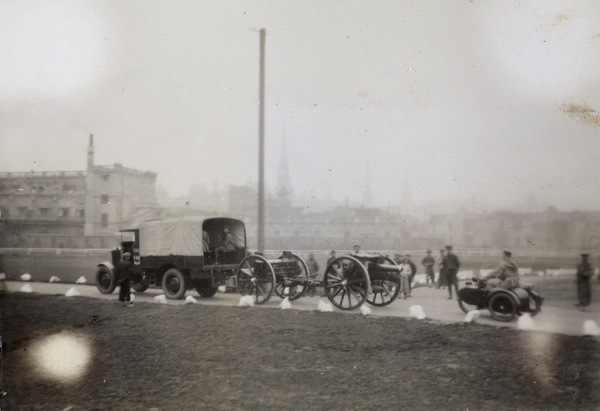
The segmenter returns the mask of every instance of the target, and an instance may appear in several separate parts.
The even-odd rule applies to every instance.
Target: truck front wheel
[[[185,284],[185,278],[183,274],[177,268],[172,268],[167,270],[163,277],[162,284],[162,288],[164,293],[167,298],[172,299],[180,299],[184,296],[186,291]]]
[[[115,290],[117,283],[115,275],[111,269],[103,265],[103,266],[98,267],[95,278],[96,285],[99,291],[103,294],[111,294]]]

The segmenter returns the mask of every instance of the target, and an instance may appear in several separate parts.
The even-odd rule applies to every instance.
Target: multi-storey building
[[[90,136],[87,157],[87,169],[83,171],[0,173],[0,247],[105,247],[113,244],[115,232],[141,221],[159,217],[161,213],[155,196],[156,173],[128,168],[118,164],[107,166],[94,165],[94,155],[93,136]]]

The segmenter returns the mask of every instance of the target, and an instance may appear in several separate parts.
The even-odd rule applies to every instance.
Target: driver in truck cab
[[[512,260],[512,253],[504,249],[502,257],[502,261],[496,269],[483,277],[487,280],[486,285],[486,289],[489,291],[500,288],[503,289],[511,289],[519,286],[519,278],[518,267]]]

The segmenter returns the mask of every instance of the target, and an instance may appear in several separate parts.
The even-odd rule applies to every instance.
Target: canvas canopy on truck
[[[140,224],[139,228],[140,246],[140,256],[166,256],[170,255],[189,256],[202,256],[204,252],[203,243],[203,230],[207,231],[211,238],[218,236],[214,234],[216,230],[221,231],[226,227],[232,232],[236,247],[245,247],[245,228],[241,221],[228,218],[217,218],[184,217],[169,219],[148,221]]]

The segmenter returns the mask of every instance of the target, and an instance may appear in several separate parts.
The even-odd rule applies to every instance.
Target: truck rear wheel
[[[218,287],[214,287],[211,280],[210,279],[207,279],[203,280],[199,280],[196,284],[195,288],[199,295],[204,298],[208,298],[213,297],[216,293],[218,289]]]
[[[167,270],[163,277],[162,284],[162,288],[164,293],[167,298],[172,299],[180,299],[184,296],[186,291],[185,282],[185,278],[183,274],[177,268],[172,268]]]
[[[103,266],[98,267],[95,278],[95,282],[98,289],[102,294],[111,294],[115,290],[117,283],[115,275],[111,269],[103,265]]]

